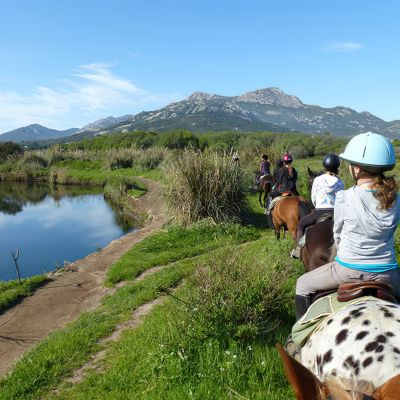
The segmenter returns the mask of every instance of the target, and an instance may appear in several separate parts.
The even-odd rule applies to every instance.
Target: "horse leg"
[[[280,236],[281,226],[280,224],[274,224],[275,233],[277,240],[280,240]]]
[[[264,192],[264,208],[267,208],[268,206],[268,196],[269,192],[265,187]]]
[[[290,224],[288,227],[289,232],[295,242],[297,242],[297,235],[296,237],[297,230],[297,224]]]
[[[262,198],[262,191],[259,190],[258,194],[259,192],[259,201],[260,207],[263,207],[262,200],[261,202]]]

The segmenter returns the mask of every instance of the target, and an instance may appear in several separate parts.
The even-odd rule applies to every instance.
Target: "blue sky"
[[[82,126],[99,118],[156,109],[189,96],[194,90],[225,95],[237,95],[253,90],[274,86],[299,97],[303,102],[328,107],[343,105],[359,111],[368,111],[385,120],[400,119],[400,42],[400,1],[342,0],[329,1],[317,0],[244,1],[136,0],[56,0],[3,0],[0,5],[0,133],[35,122],[58,129]]]

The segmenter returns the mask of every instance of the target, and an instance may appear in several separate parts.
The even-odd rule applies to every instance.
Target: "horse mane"
[[[299,206],[298,204],[299,210],[299,220],[305,216],[309,214],[312,208],[311,203],[306,199],[301,196],[299,196]]]

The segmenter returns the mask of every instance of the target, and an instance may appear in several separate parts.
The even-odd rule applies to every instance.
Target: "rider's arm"
[[[344,191],[339,191],[336,196],[335,204],[334,209],[334,225],[333,229],[334,239],[336,247],[337,249],[340,242],[340,237],[344,222],[344,214],[345,210],[344,201]]]

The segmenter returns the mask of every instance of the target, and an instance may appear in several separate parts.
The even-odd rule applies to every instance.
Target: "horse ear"
[[[371,396],[375,399],[380,400],[394,400],[399,399],[400,389],[400,374],[393,377],[386,382],[374,391],[373,395]]]
[[[325,385],[322,384],[314,374],[293,358],[289,356],[281,345],[277,342],[276,347],[283,363],[286,376],[292,388],[297,400],[316,400],[323,399],[322,394],[327,392]]]
[[[314,174],[312,170],[308,167],[307,168],[309,177],[312,177]]]

